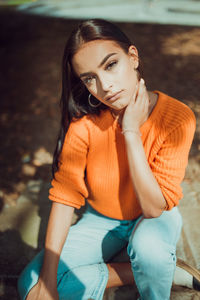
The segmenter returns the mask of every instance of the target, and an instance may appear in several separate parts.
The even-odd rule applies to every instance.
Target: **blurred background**
[[[52,1],[48,0],[28,1],[0,0],[0,246],[0,300],[17,299],[16,282],[18,275],[26,264],[43,245],[50,204],[48,193],[51,177],[51,163],[60,121],[59,102],[61,87],[61,63],[64,46],[68,35],[81,19],[96,18],[103,18],[113,21],[126,32],[138,49],[142,61],[144,77],[149,90],[159,90],[187,104],[195,113],[197,120],[197,128],[190,154],[189,163],[183,183],[184,196],[180,204],[180,209],[184,219],[184,226],[177,252],[178,256],[186,260],[196,267],[200,268],[200,235],[198,229],[200,225],[200,127],[199,123],[200,109],[200,1],[130,0],[84,0],[68,0]],[[172,293],[172,299],[200,299],[198,292],[174,286]],[[129,286],[107,292],[104,299],[134,299]],[[74,221],[78,218],[79,212],[75,212]]]

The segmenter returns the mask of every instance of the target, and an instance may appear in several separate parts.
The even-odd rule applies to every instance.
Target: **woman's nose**
[[[99,78],[100,84],[103,91],[105,92],[109,91],[112,86],[112,84],[110,80],[105,76],[101,76],[103,77]]]

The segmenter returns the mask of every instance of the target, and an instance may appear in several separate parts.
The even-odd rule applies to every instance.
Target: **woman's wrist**
[[[127,128],[123,129],[122,130],[122,134],[124,135],[131,134],[135,134],[139,136],[143,136],[142,135],[139,129]]]
[[[45,248],[43,263],[40,274],[40,277],[44,279],[42,280],[49,281],[54,281],[57,277],[57,271],[59,260],[60,255],[56,253],[49,249]]]
[[[45,271],[41,271],[39,278],[39,279],[44,285],[50,287],[48,286],[53,287],[57,287],[57,271],[53,272],[47,272],[44,270]]]

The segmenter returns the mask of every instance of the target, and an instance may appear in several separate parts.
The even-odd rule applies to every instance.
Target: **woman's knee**
[[[132,266],[135,268],[139,267],[141,269],[145,271],[150,269],[152,270],[156,268],[157,272],[164,270],[167,266],[171,266],[171,270],[173,270],[176,262],[176,253],[175,255],[176,250],[174,246],[153,238],[149,236],[146,238],[142,237],[136,240],[130,240],[127,251],[129,255]]]
[[[140,264],[145,268],[148,266],[153,268],[156,265],[161,268],[167,264],[173,266],[175,265],[176,259],[175,253],[176,251],[176,244],[179,237],[182,223],[180,214],[176,207],[172,211],[168,212],[164,212],[159,218],[149,219],[143,219],[139,225],[130,237],[128,247],[128,253],[130,257],[131,262],[135,264]]]

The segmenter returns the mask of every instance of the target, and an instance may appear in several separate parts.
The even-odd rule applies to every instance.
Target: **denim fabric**
[[[140,294],[140,300],[145,300],[149,299],[156,300],[167,300],[170,298],[170,294],[176,263],[176,245],[180,235],[182,226],[182,218],[177,208],[176,207],[169,211],[163,212],[161,216],[157,218],[147,219],[142,219],[130,237],[127,251],[131,261],[132,269],[137,287]]]
[[[159,218],[149,219],[144,219],[141,217],[135,220],[118,220],[103,216],[89,206],[79,222],[71,227],[60,257],[57,276],[57,283],[60,300],[85,300],[89,299],[102,300],[108,279],[108,271],[106,263],[126,246],[129,254],[134,276],[140,295],[140,299],[151,300],[161,300],[169,299],[170,293],[176,262],[176,244],[180,234],[182,222],[181,217],[177,208],[164,212]],[[21,299],[25,299],[29,291],[36,283],[38,279],[43,259],[43,251],[41,251],[30,263],[22,273],[18,282],[18,288]]]

